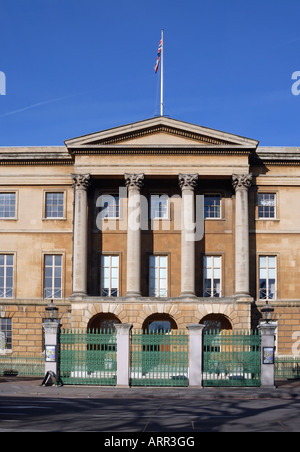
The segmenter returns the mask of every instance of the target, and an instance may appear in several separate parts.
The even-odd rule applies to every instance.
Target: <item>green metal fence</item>
[[[45,371],[45,358],[43,354],[36,354],[24,353],[22,354],[14,353],[12,354],[0,355],[0,376],[20,376],[25,377],[44,377]]]
[[[259,387],[261,383],[261,336],[259,331],[229,331],[223,330],[222,332],[216,331],[208,331],[204,333],[203,385],[206,387],[222,386],[229,387]]]
[[[282,380],[291,380],[300,379],[300,357],[287,357],[277,356],[275,359],[275,380],[279,381]]]
[[[189,352],[189,337],[186,331],[156,332],[137,330],[133,330],[131,336],[131,386],[162,386],[179,387],[177,386],[187,387],[189,383],[188,376]]]
[[[95,330],[91,331],[83,330],[63,330],[61,334],[60,369],[61,380],[65,384],[88,385],[95,385],[116,386],[117,357],[117,342],[116,331],[108,330]]]

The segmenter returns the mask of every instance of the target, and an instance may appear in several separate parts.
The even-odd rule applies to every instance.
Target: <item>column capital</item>
[[[178,177],[179,181],[179,185],[182,191],[187,189],[192,190],[194,190],[196,187],[198,182],[198,178],[199,178],[198,174],[182,174],[180,173]]]
[[[126,185],[128,188],[132,188],[139,189],[139,190],[143,187],[144,181],[144,174],[129,174],[125,173],[124,176]]]
[[[81,175],[83,174],[72,174],[73,182],[73,188],[77,189],[86,190],[89,188],[91,181],[91,175],[89,174]]]
[[[235,173],[232,177],[232,183],[235,190],[248,190],[251,186],[253,175],[251,172],[250,174],[242,175],[237,175]]]

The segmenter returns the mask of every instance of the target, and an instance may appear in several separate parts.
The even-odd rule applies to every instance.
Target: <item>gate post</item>
[[[130,385],[130,332],[133,326],[134,325],[128,324],[114,324],[117,331],[117,387],[123,387],[128,388]]]
[[[60,381],[59,368],[59,358],[60,352],[59,348],[60,342],[60,325],[59,321],[53,321],[49,322],[46,322],[42,324],[44,330],[45,336],[45,377],[49,372],[53,373],[58,383]]]
[[[206,325],[196,324],[191,324],[186,326],[189,331],[189,387],[198,387],[202,388],[202,368],[203,346],[203,331]]]
[[[275,346],[276,332],[278,325],[275,321],[271,323],[263,323],[258,326],[258,328],[261,332],[261,352],[262,356],[261,361],[261,388],[275,388]]]

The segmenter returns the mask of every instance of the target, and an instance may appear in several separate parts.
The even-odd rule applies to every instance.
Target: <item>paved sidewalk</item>
[[[37,397],[70,398],[117,399],[115,398],[130,399],[178,399],[185,400],[196,399],[200,400],[219,399],[237,399],[244,400],[271,399],[300,399],[300,382],[296,382],[282,385],[275,389],[245,388],[155,388],[116,388],[112,387],[80,386],[46,387],[42,387],[40,379],[0,378],[0,397],[10,396],[23,397]]]

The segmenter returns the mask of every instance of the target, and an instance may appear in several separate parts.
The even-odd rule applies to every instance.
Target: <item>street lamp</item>
[[[47,316],[47,320],[50,322],[57,322],[58,320],[58,310],[59,310],[54,304],[53,300],[52,299],[50,303],[45,309]]]
[[[268,301],[267,301],[266,305],[261,309],[263,323],[269,324],[275,320],[274,315],[275,309],[270,305]]]

